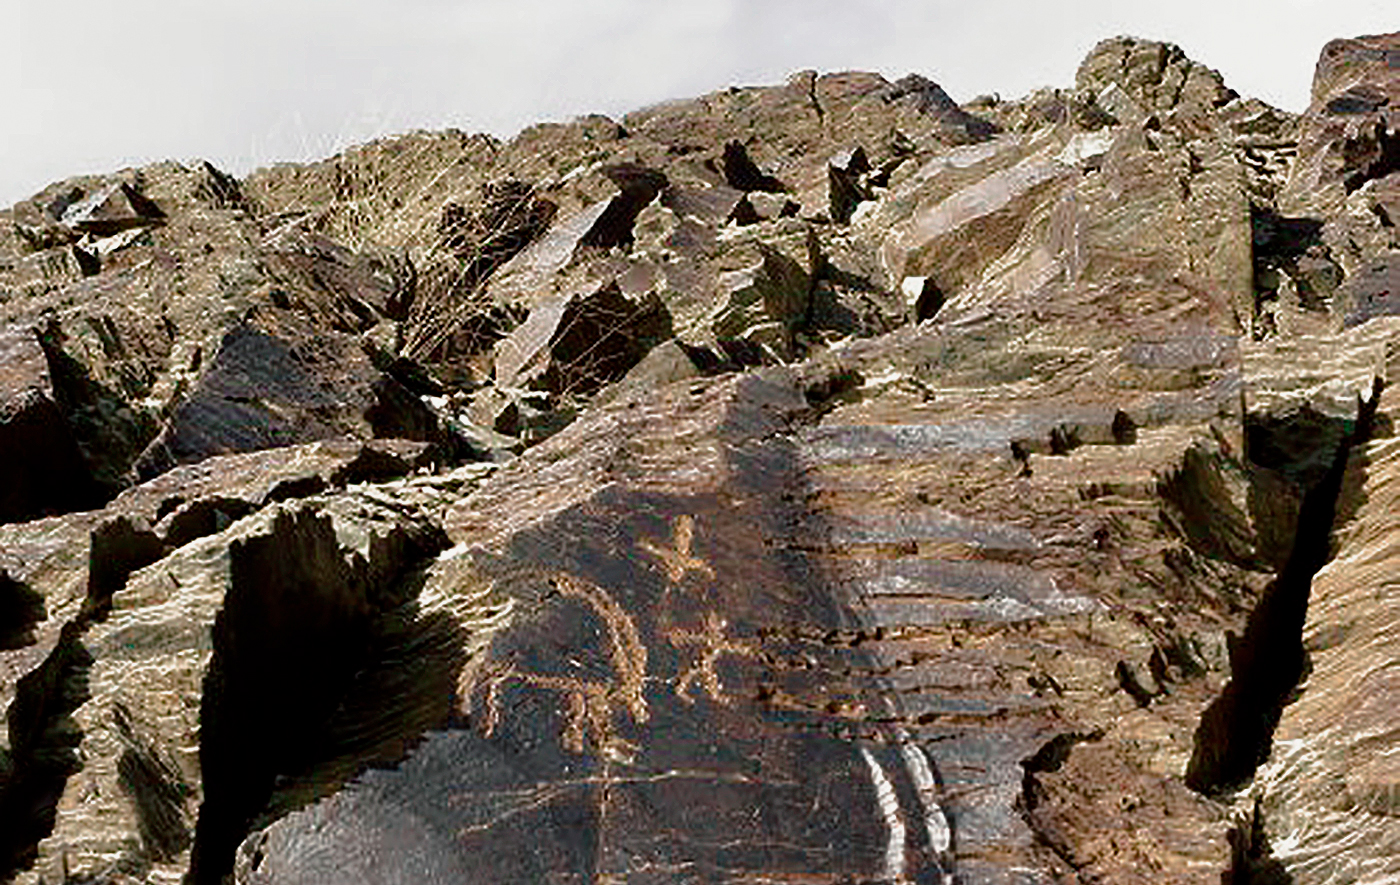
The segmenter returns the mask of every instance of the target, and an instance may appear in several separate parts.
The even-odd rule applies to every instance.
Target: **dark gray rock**
[[[135,471],[144,481],[177,465],[195,462],[212,456],[286,446],[340,436],[387,437],[440,441],[444,436],[433,413],[398,382],[378,372],[356,340],[330,332],[289,341],[247,324],[227,333],[198,385],[173,413],[157,437],[135,463]]]
[[[36,333],[22,328],[0,332],[0,466],[0,522],[13,522],[90,507],[99,501],[100,492],[79,449],[75,435],[58,403],[48,359]]]

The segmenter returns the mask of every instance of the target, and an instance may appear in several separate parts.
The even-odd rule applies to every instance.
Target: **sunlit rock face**
[[[1397,345],[1399,35],[1329,42],[1301,117],[1239,95],[1174,45],[1119,36],[1093,48],[1070,87],[958,103],[924,76],[800,72],[778,86],[733,88],[632,113],[535,126],[511,140],[422,131],[238,179],[175,162],[57,183],[0,217],[0,776],[0,876],[20,882],[359,883],[404,882],[717,883],[1386,882],[1396,877],[1390,702],[1394,372]]]

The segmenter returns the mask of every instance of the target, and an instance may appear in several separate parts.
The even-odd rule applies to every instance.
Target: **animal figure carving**
[[[570,575],[560,573],[551,579],[561,596],[578,600],[590,608],[603,626],[607,636],[606,654],[612,678],[597,680],[532,672],[521,668],[513,663],[487,677],[482,727],[485,737],[493,736],[500,722],[500,694],[507,685],[514,683],[561,693],[565,697],[566,719],[560,743],[569,752],[582,754],[590,742],[607,758],[624,761],[631,758],[636,748],[617,733],[613,719],[620,710],[636,725],[649,721],[650,713],[643,694],[648,654],[633,620],[623,608],[602,589]]]

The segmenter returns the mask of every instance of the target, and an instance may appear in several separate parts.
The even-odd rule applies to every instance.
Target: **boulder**
[[[1218,72],[1190,59],[1181,48],[1173,44],[1126,37],[1117,37],[1099,42],[1081,64],[1076,75],[1076,88],[1095,96],[1097,103],[1122,123],[1139,123],[1152,114],[1169,118],[1172,124],[1191,130],[1208,129],[1210,114],[1237,96],[1226,85]]]
[[[22,328],[0,332],[0,462],[4,477],[0,481],[0,522],[14,522],[83,508],[97,502],[99,492],[58,401],[62,395],[54,383],[49,361],[36,333]]]
[[[524,323],[496,347],[496,380],[498,387],[537,387],[558,394],[572,393],[587,394],[612,381],[616,381],[644,357],[653,345],[671,336],[670,315],[656,297],[638,304],[625,297],[614,283],[585,296],[561,297],[538,304]]]
[[[286,446],[339,436],[392,437],[441,442],[445,438],[432,412],[400,383],[378,372],[356,340],[330,332],[290,341],[249,324],[236,327],[226,334],[197,385],[174,410],[157,436],[135,462],[134,469],[144,481],[180,464],[194,463],[212,456]]]
[[[128,182],[117,182],[101,188],[66,205],[58,216],[59,223],[83,233],[101,236],[109,236],[131,228],[151,226],[162,222],[166,215],[157,204]]]
[[[415,276],[412,265],[391,253],[358,254],[325,237],[289,227],[274,232],[264,241],[263,261],[271,277],[281,286],[280,295],[273,294],[274,304],[293,309],[305,315],[324,312],[318,319],[328,328],[345,332],[363,331],[383,319],[402,320],[407,318],[415,293]],[[314,293],[307,298],[302,292]]]

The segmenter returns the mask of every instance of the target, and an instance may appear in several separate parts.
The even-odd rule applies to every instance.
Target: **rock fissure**
[[[1272,856],[1271,846],[1266,831],[1266,824],[1260,801],[1257,796],[1251,810],[1237,816],[1234,824],[1227,833],[1227,841],[1230,847],[1230,865],[1221,877],[1221,885],[1294,885],[1295,880],[1280,861]]]
[[[1358,398],[1356,422],[1336,448],[1326,468],[1306,489],[1300,506],[1294,542],[1286,563],[1252,610],[1242,636],[1229,643],[1231,681],[1203,713],[1194,738],[1194,746],[1184,783],[1206,795],[1227,795],[1246,785],[1270,754],[1273,733],[1283,709],[1306,674],[1308,663],[1302,640],[1313,576],[1326,564],[1345,471],[1352,450],[1369,442],[1384,382],[1377,377],[1368,399]]]
[[[87,673],[94,659],[81,642],[82,622],[66,624],[57,643],[40,665],[18,682],[7,715],[9,751],[0,757],[0,819],[6,823],[0,830],[0,879],[6,879],[34,863],[40,841],[53,830],[61,795],[70,776],[82,766],[76,749],[83,735],[72,719],[72,713],[89,698]]]
[[[372,661],[377,609],[385,603],[407,563],[420,561],[446,546],[432,534],[397,541],[398,555],[384,549],[368,560],[341,547],[332,518],[306,509],[292,509],[275,515],[268,534],[234,541],[229,550],[229,589],[213,627],[214,654],[204,680],[199,749],[204,795],[195,829],[187,880],[193,885],[222,882],[233,866],[235,850],[272,796],[276,778],[303,770],[315,763],[321,733],[364,666]]]

